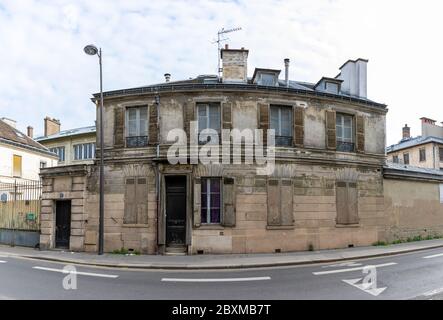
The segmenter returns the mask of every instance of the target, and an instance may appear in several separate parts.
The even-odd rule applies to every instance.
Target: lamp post
[[[99,243],[98,254],[102,256],[104,249],[104,169],[103,146],[103,92],[102,69],[102,50],[93,45],[88,45],[84,48],[84,52],[89,55],[97,55],[99,59],[100,73],[100,106],[99,117],[100,145],[100,155],[99,178],[99,188],[100,192],[99,201]]]

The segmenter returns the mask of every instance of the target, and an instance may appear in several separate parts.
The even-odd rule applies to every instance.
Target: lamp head
[[[96,46],[92,45],[88,45],[84,47],[84,52],[89,55],[94,55],[98,54],[98,50]]]

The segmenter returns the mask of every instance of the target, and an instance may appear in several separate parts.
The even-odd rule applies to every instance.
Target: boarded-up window
[[[21,177],[22,175],[22,157],[18,155],[13,155],[13,176],[16,177]]]
[[[293,215],[293,194],[292,181],[285,179],[282,180],[272,179],[268,181],[268,188],[267,192],[268,202],[268,209],[267,222],[269,226],[292,226],[294,222]]]
[[[124,220],[124,224],[148,224],[148,210],[147,206],[148,190],[147,179],[140,177],[132,177],[130,178],[126,178],[125,185],[125,205]]]
[[[359,224],[358,209],[358,191],[356,182],[339,181],[336,184],[336,202],[337,214],[336,223],[342,225],[355,224]]]

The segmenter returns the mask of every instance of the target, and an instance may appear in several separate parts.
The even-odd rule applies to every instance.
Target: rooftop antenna
[[[218,31],[217,36],[217,40],[216,40],[212,43],[217,43],[218,47],[218,78],[220,79],[222,70],[220,66],[221,56],[221,42],[228,40],[230,39],[228,38],[223,38],[223,35],[229,33],[241,30],[243,28],[239,27],[236,27],[238,28],[227,29],[226,31],[223,27],[222,29]]]

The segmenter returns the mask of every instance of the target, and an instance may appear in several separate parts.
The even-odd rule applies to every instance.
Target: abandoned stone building
[[[150,254],[174,252],[199,253],[241,253],[280,252],[368,245],[387,237],[389,220],[384,209],[383,168],[385,161],[385,137],[386,105],[367,99],[367,59],[349,60],[340,67],[340,74],[335,77],[324,77],[315,84],[288,80],[289,59],[284,61],[285,76],[279,80],[280,70],[256,68],[252,77],[248,77],[247,63],[248,49],[221,49],[222,77],[206,75],[183,81],[169,81],[144,87],[104,92],[105,232],[105,251],[126,248]],[[97,166],[84,164],[43,169],[41,173],[44,188],[41,221],[41,248],[67,247],[75,251],[97,251],[99,187]],[[180,128],[191,135],[191,121],[197,121],[199,132],[210,127],[218,133],[223,129],[275,129],[275,168],[269,176],[256,173],[257,164],[205,164],[200,163],[172,164],[167,160],[167,150],[176,141],[168,140],[170,130]],[[99,95],[94,95],[93,102],[99,106]],[[262,143],[267,144],[267,135],[263,134]]]

